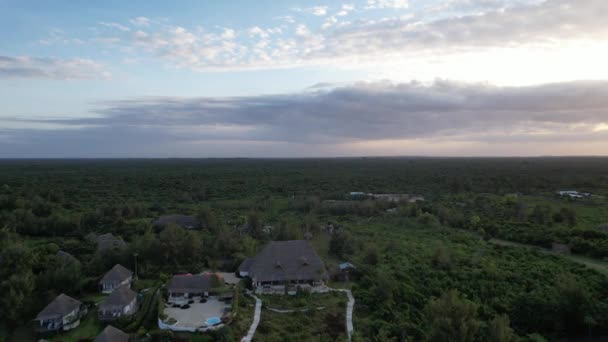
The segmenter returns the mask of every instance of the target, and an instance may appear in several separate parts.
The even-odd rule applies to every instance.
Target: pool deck
[[[206,325],[207,319],[215,317],[219,318],[223,315],[225,304],[218,300],[214,299],[210,299],[205,303],[200,303],[196,302],[190,305],[190,308],[186,309],[167,307],[164,312],[168,317],[174,318],[177,322],[175,325],[176,327],[193,328],[199,328],[202,326]]]

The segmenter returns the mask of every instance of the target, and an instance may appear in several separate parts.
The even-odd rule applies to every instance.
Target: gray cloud
[[[7,78],[29,78],[52,79],[62,80],[71,79],[91,79],[106,78],[110,77],[110,73],[101,65],[89,59],[70,59],[40,58],[24,56],[13,57],[0,55],[0,79]]]
[[[362,83],[330,89],[314,90],[293,94],[247,97],[207,98],[148,97],[98,103],[97,117],[66,120],[36,120],[12,119],[23,127],[43,123],[52,124],[54,129],[6,129],[0,133],[13,142],[0,149],[0,155],[5,155],[19,147],[33,151],[55,150],[78,155],[103,155],[115,153],[130,155],[214,155],[230,145],[235,151],[230,155],[238,155],[238,146],[265,155],[278,146],[287,152],[296,145],[300,152],[308,151],[310,155],[326,154],[334,146],[386,140],[432,140],[443,143],[469,141],[481,144],[563,142],[565,138],[574,141],[608,142],[608,81],[562,83],[529,87],[499,87],[482,84],[468,84],[437,80],[432,84],[410,83],[396,84],[388,82]]]

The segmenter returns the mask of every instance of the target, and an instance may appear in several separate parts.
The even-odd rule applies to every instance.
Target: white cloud
[[[296,21],[294,17],[290,15],[285,15],[287,16],[281,16],[275,17],[275,19],[281,20],[291,24],[295,23]]]
[[[538,5],[546,0],[444,0],[443,2],[431,4],[428,8],[433,11],[439,12],[440,11],[473,11],[475,12],[491,10],[500,10],[512,7],[528,6],[533,5]]]
[[[575,5],[566,0],[549,0],[537,5],[519,6],[465,15],[426,18],[411,14],[372,20],[344,21],[336,14],[325,17],[321,23],[293,24],[270,28],[255,26],[239,32],[226,28],[210,31],[200,28],[192,32],[186,27],[159,26],[122,37],[123,41],[130,36],[135,47],[141,47],[175,66],[210,71],[275,68],[282,68],[306,65],[331,65],[348,68],[366,69],[377,74],[391,68],[387,77],[410,74],[410,78],[430,79],[445,76],[468,80],[480,80],[478,70],[484,70],[492,81],[497,73],[502,78],[517,75],[528,83],[528,75],[539,75],[535,82],[577,79],[576,74],[587,79],[595,79],[607,74],[599,57],[608,56],[608,30],[603,13],[608,13],[608,2],[603,0],[578,0]],[[542,63],[560,69],[559,73],[548,73]],[[583,66],[577,62],[583,55],[588,55]],[[518,63],[502,57],[515,55]],[[373,6],[387,6],[385,2],[375,1]],[[354,7],[344,3],[342,10],[350,10]],[[552,77],[567,74],[568,78],[556,79]],[[242,39],[232,39],[233,33]],[[404,6],[403,2],[392,5]],[[487,0],[494,3],[500,0]],[[461,6],[464,0],[458,0]]]
[[[38,40],[37,43],[43,45],[49,46],[54,45],[70,45],[72,44],[77,45],[81,45],[85,43],[84,41],[78,38],[73,38],[66,36],[65,31],[57,28],[50,28],[47,37],[43,39]]]
[[[151,21],[149,18],[141,16],[140,16],[130,20],[130,23],[136,26],[150,26],[148,25],[152,22]]]
[[[136,31],[134,35],[136,39],[143,39],[148,37],[148,34],[146,32],[139,30],[137,31]]]
[[[261,38],[267,38],[269,35],[267,31],[257,26],[255,26],[250,28],[249,27],[248,32],[249,36],[252,37],[258,36]]]
[[[367,0],[367,4],[364,8],[371,9],[383,9],[387,8],[392,9],[405,9],[409,7],[409,3],[408,0]]]
[[[302,24],[298,24],[296,28],[296,35],[301,36],[306,36],[310,34],[310,32],[306,26]]]
[[[327,14],[328,6],[314,6],[312,7],[304,8],[296,7],[291,9],[294,11],[299,12],[303,12],[311,14],[317,16],[324,16]]]
[[[75,58],[71,59],[41,58],[26,56],[8,57],[10,56],[0,56],[0,79],[7,78],[27,78],[50,79],[60,80],[81,79],[106,79],[112,75],[102,65],[89,59]]]
[[[340,16],[345,16],[349,14],[349,12],[353,11],[355,7],[353,4],[344,4],[341,6],[341,10],[335,15]]]
[[[336,16],[331,16],[326,18],[322,26],[323,29],[327,29],[339,22],[338,21]]]
[[[593,129],[594,132],[608,131],[608,123],[602,123],[604,122],[597,124]]]
[[[605,18],[603,14],[608,12],[608,2],[601,0],[579,0],[575,5],[565,0],[551,0],[537,6],[523,7],[491,12],[481,15],[474,15],[430,21],[418,22],[407,19],[392,19],[364,24],[334,33],[330,53],[351,53],[358,51],[385,53],[392,51],[403,51],[418,52],[422,50],[444,51],[448,50],[477,50],[485,48],[527,46],[559,46],[570,40],[588,40],[605,41],[608,37],[608,25],[604,25]]]
[[[107,27],[117,29],[121,31],[127,32],[130,31],[130,28],[124,25],[118,23],[112,22],[99,22],[99,24]]]
[[[232,29],[225,28],[222,34],[221,33],[221,38],[226,39],[234,39],[236,36],[236,34],[234,30]]]
[[[328,6],[316,6],[311,8],[312,14],[316,16],[325,16],[327,13]]]

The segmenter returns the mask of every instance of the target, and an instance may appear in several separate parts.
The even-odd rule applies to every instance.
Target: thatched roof
[[[80,308],[82,303],[75,299],[64,294],[60,294],[50,303],[36,316],[36,320],[41,320],[54,318],[58,317],[62,317],[70,313],[76,309]]]
[[[99,305],[99,309],[104,311],[109,310],[123,308],[130,303],[136,298],[137,294],[136,292],[132,290],[127,286],[122,286],[115,290]]]
[[[118,329],[110,325],[108,325],[94,340],[94,342],[129,342],[129,335]]]
[[[218,278],[215,274],[202,274],[192,275],[189,274],[185,275],[175,275],[171,280],[168,286],[168,292],[185,293],[193,293],[208,292],[213,287],[214,283],[214,278]]]
[[[239,272],[249,272],[249,270],[254,260],[254,258],[247,258],[241,263],[238,269]]]
[[[97,244],[97,250],[99,251],[115,249],[121,249],[127,246],[126,242],[110,233],[99,235],[91,234],[87,235],[87,239]]]
[[[107,272],[104,276],[99,282],[100,284],[109,283],[120,283],[124,281],[133,276],[133,272],[119,264],[116,264],[111,270]]]
[[[293,240],[289,241],[273,241],[266,245],[263,250],[259,253],[250,261],[246,259],[238,270],[241,271],[249,272],[249,276],[257,281],[274,281],[297,280],[323,280],[328,278],[325,267],[322,261],[308,241],[302,240]]]

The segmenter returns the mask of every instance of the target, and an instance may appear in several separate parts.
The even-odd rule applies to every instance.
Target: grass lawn
[[[330,293],[295,296],[267,295],[259,296],[262,301],[265,308],[271,308],[283,310],[315,309],[319,307],[337,307],[342,306],[345,311],[347,299],[345,294],[341,292],[330,292]]]
[[[104,300],[108,295],[97,292],[92,292],[94,293],[89,293],[83,296],[82,296],[80,300],[83,302],[93,302],[97,304]]]
[[[264,304],[259,325],[254,338],[261,341],[346,341],[345,324],[346,298],[342,293],[314,294],[300,303],[301,298],[286,296],[264,296],[263,301],[268,300]],[[295,308],[313,306],[313,307],[322,306],[326,309],[289,313],[278,313],[265,309],[266,305],[270,307]]]
[[[82,339],[93,339],[103,330],[104,326],[98,321],[97,316],[97,311],[92,309],[81,321],[80,325],[75,329],[65,333],[57,335],[49,339],[50,341],[57,342],[77,342]]]

